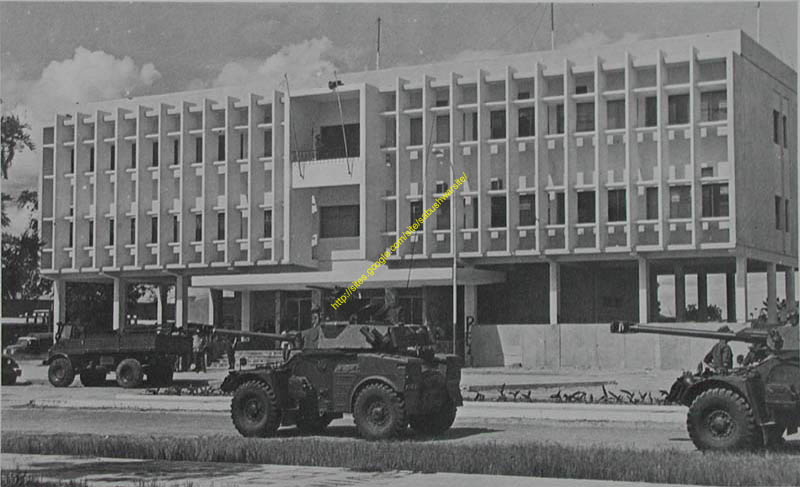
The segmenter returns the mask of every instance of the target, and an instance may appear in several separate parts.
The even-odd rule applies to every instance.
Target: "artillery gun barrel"
[[[738,332],[726,332],[657,326],[636,324],[628,322],[613,322],[611,325],[611,333],[624,334],[642,333],[700,338],[712,339],[751,343],[765,343],[769,335],[768,331],[764,329],[745,329]]]
[[[295,334],[283,334],[259,332],[218,328],[214,328],[213,330],[214,334],[248,337],[269,339],[276,341],[291,341],[295,338]]]

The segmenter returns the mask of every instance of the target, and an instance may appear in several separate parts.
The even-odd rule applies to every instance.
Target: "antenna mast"
[[[551,34],[551,50],[555,50],[555,39],[554,18],[554,3],[551,2]]]
[[[380,70],[380,55],[381,33],[381,19],[379,16],[377,19],[377,39],[376,62],[376,70]]]
[[[760,20],[760,3],[762,2],[757,2],[756,9],[756,41],[760,43],[760,30],[761,25]]]

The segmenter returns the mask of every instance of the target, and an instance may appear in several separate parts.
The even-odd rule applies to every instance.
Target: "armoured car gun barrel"
[[[746,328],[736,332],[731,332],[657,326],[638,324],[629,322],[613,321],[611,325],[611,333],[620,334],[628,334],[641,333],[713,339],[764,345],[773,350],[780,350],[783,345],[783,338],[777,327],[765,328]]]

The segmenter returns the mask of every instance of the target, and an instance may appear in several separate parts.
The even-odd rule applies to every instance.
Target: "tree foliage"
[[[8,172],[11,166],[16,153],[26,149],[31,150],[35,150],[35,146],[28,131],[30,130],[29,124],[21,122],[18,116],[13,114],[2,115],[2,177],[8,180]]]
[[[28,228],[22,235],[17,236],[4,232],[2,236],[2,300],[23,299],[35,299],[50,291],[50,281],[43,279],[39,272],[39,252],[42,245],[39,239],[37,230]]]

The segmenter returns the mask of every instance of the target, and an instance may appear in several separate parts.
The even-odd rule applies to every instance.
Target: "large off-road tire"
[[[385,384],[369,384],[359,392],[354,403],[353,414],[357,428],[361,436],[369,440],[382,440],[399,437],[405,429],[408,423],[405,410],[405,403],[401,395]]]
[[[701,450],[731,451],[735,450],[752,449],[758,447],[759,431],[751,407],[741,395],[728,389],[720,388],[714,388],[705,391],[695,398],[689,409],[687,417],[687,429],[690,437],[697,448]]]
[[[456,416],[457,408],[451,399],[449,398],[443,403],[439,409],[430,413],[410,416],[409,420],[410,426],[415,432],[424,435],[440,435],[447,431],[453,424]]]
[[[97,387],[105,385],[106,381],[106,371],[101,369],[102,370],[94,369],[86,369],[80,373],[80,380],[81,384],[85,387]]]
[[[281,423],[281,413],[276,394],[268,384],[258,381],[248,381],[238,387],[235,392],[231,402],[231,415],[233,423],[239,433],[246,437],[269,437],[275,434]]]
[[[135,388],[141,386],[143,382],[143,369],[141,363],[137,360],[133,358],[128,358],[121,361],[116,368],[116,380],[120,387],[127,388]]]
[[[327,427],[333,420],[333,416],[324,414],[316,417],[305,417],[301,416],[296,419],[296,426],[299,431],[304,434],[320,434],[324,432]]]
[[[74,380],[75,374],[74,368],[70,360],[64,357],[60,357],[53,360],[50,364],[48,371],[48,379],[51,384],[56,387],[67,387],[71,385]]]

